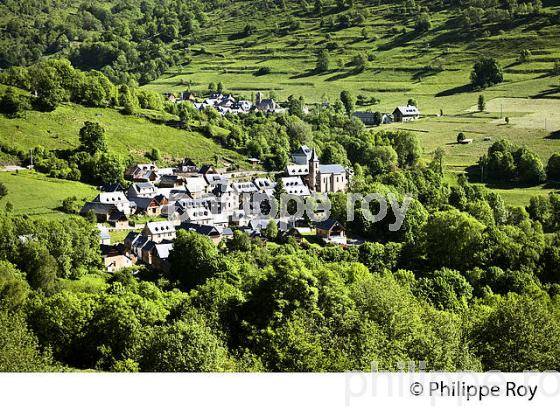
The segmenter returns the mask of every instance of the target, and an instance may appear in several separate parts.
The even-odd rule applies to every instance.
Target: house
[[[299,150],[292,154],[292,162],[297,165],[309,166],[308,165],[308,164],[311,159],[313,152],[308,146],[304,145],[302,146],[301,146]]]
[[[172,222],[167,221],[162,222],[150,222],[146,223],[144,228],[142,231],[142,235],[146,237],[151,241],[156,243],[160,243],[166,240],[174,240],[176,237],[176,232],[175,227]]]
[[[390,114],[383,114],[381,123],[384,124],[389,124],[393,123],[393,116]]]
[[[180,225],[180,229],[191,231],[207,237],[216,245],[217,245],[221,242],[222,238],[221,232],[217,228],[213,226],[207,225],[202,225],[185,222]]]
[[[165,92],[167,93],[163,93],[164,98],[168,101],[172,103],[176,103],[178,100],[178,98],[173,93]]]
[[[157,165],[153,164],[138,164],[133,166],[126,169],[125,174],[125,179],[131,180],[137,182],[146,182],[151,181],[153,182],[159,179],[158,169]]]
[[[346,236],[344,227],[337,221],[333,219],[327,219],[327,220],[317,223],[316,228],[316,236],[322,240],[327,243],[333,243],[346,244]]]
[[[378,125],[376,122],[376,118],[375,113],[371,112],[361,112],[357,111],[352,114],[352,115],[360,120],[364,125],[369,126],[374,126]]]
[[[136,182],[131,185],[127,191],[127,196],[132,199],[143,198],[151,198],[158,194],[158,190],[152,182]]]
[[[122,211],[114,210],[110,215],[107,220],[114,228],[119,229],[127,229],[129,226],[129,221],[127,217]]]
[[[205,165],[201,167],[198,173],[205,176],[209,174],[218,174],[218,173],[214,167],[215,166],[209,165]]]
[[[184,182],[183,178],[179,176],[175,175],[163,175],[165,176],[161,176],[161,178],[159,182],[159,187],[164,188],[179,188],[179,187],[183,186]]]
[[[201,176],[194,177],[188,177],[184,179],[184,185],[187,193],[193,198],[198,198],[206,194],[206,188],[208,184],[205,178]]]
[[[225,228],[216,228],[219,230],[223,240],[228,240],[233,238],[233,231],[231,228],[227,227]]]
[[[417,107],[409,105],[407,106],[400,106],[395,109],[393,113],[393,117],[395,122],[406,122],[415,120],[420,118],[420,113]]]
[[[243,196],[241,195],[245,194],[252,196],[254,193],[258,192],[258,189],[253,182],[236,182],[231,184],[231,186],[233,190],[238,196]]]
[[[207,225],[211,225],[214,221],[214,217],[210,209],[204,206],[198,206],[194,207],[187,207],[176,209],[180,216],[179,220],[195,224]]]
[[[100,244],[103,245],[110,245],[111,243],[111,238],[108,230],[102,225],[98,225],[98,226],[100,233]]]
[[[151,216],[157,216],[161,215],[161,211],[162,207],[160,203],[155,198],[138,198],[134,200],[137,205],[137,213],[140,213],[144,215]]]
[[[306,165],[288,165],[287,168],[287,175],[290,176],[296,176],[307,177],[309,174],[309,168],[308,164],[304,164]]]
[[[302,234],[301,230],[295,227],[293,227],[285,231],[279,231],[281,239],[286,240],[290,237],[294,238],[297,242],[301,242],[304,238],[303,234]]]
[[[240,204],[240,200],[238,196],[230,185],[217,185],[211,193],[216,196],[218,208],[216,211],[225,215],[229,216],[233,215],[234,211],[239,209]]]
[[[219,186],[228,186],[229,184],[229,180],[227,176],[218,174],[206,174],[204,177],[208,185],[206,187],[206,192],[209,193],[213,192],[216,187]]]
[[[169,255],[173,248],[173,243],[163,243],[159,244],[155,244],[151,249],[151,261],[154,268],[164,272],[169,272],[170,266],[168,259]]]
[[[285,189],[286,193],[299,196],[306,197],[310,196],[310,192],[309,188],[303,181],[301,177],[297,176],[298,177],[282,177],[281,180]]]
[[[80,215],[84,216],[90,212],[94,213],[98,222],[106,222],[113,211],[118,210],[114,204],[106,204],[98,202],[86,202],[80,211]]]
[[[176,170],[177,173],[197,173],[199,170],[195,163],[190,159],[186,158],[178,165],[178,166]]]
[[[277,184],[277,183],[267,178],[254,178],[253,183],[257,188],[259,192],[272,196],[274,193],[275,188]]]
[[[196,96],[194,93],[187,91],[181,93],[181,100],[184,101],[189,101],[193,102],[196,101]]]
[[[151,240],[149,240],[144,243],[142,247],[138,249],[139,253],[138,257],[147,265],[152,265],[153,261],[153,251],[157,243]]]
[[[108,272],[112,272],[111,273],[119,271],[125,268],[133,266],[133,261],[127,256],[123,252],[122,246],[116,245],[117,246],[105,245],[101,245],[101,252],[104,265]]]
[[[84,215],[91,211],[95,213],[98,221],[103,222],[107,221],[110,215],[116,210],[121,212],[128,216],[132,214],[136,211],[136,204],[128,199],[122,191],[116,191],[114,192],[101,192],[93,201],[85,203],[85,204],[80,211],[80,215]]]
[[[248,158],[247,161],[248,162],[254,167],[255,167],[261,163],[261,161],[257,158]]]

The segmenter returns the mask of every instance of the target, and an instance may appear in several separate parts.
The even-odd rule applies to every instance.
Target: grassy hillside
[[[519,145],[526,145],[546,162],[552,153],[560,151],[560,139],[556,138],[560,129],[560,77],[552,74],[556,61],[560,59],[560,26],[551,23],[551,16],[560,12],[557,2],[545,2],[540,16],[519,17],[506,24],[483,24],[470,30],[459,27],[458,9],[429,4],[431,27],[427,32],[415,32],[415,15],[403,16],[398,10],[404,2],[396,1],[365,2],[355,1],[352,9],[338,10],[334,1],[323,1],[323,12],[319,17],[314,11],[314,2],[310,2],[306,10],[290,1],[286,10],[276,8],[267,11],[250,2],[236,2],[226,9],[217,10],[210,16],[221,23],[201,36],[197,45],[191,47],[186,64],[168,71],[164,76],[148,84],[146,88],[159,91],[183,91],[188,88],[200,93],[206,92],[209,82],[223,82],[226,91],[251,98],[258,90],[284,101],[289,95],[303,96],[308,104],[335,101],[343,90],[350,91],[355,100],[358,95],[379,100],[375,105],[357,106],[356,110],[392,112],[397,105],[405,105],[410,97],[416,100],[424,118],[414,124],[395,124],[388,126],[415,131],[422,140],[425,158],[429,159],[437,147],[445,147],[448,172],[461,172],[473,165],[495,140],[506,138]],[[505,82],[482,91],[473,91],[468,86],[473,63],[482,55],[496,58],[504,69]],[[362,13],[366,20],[349,28],[329,27],[329,20],[337,20],[342,14]],[[318,52],[330,47],[330,64],[328,72],[315,72]],[[367,54],[369,61],[365,70],[357,72],[351,61],[357,54]],[[520,191],[504,191],[506,198],[517,205],[528,197]],[[476,113],[477,98],[482,92],[487,100],[486,113]],[[472,145],[456,145],[456,136],[461,131],[474,140]],[[255,25],[254,33],[246,37],[239,35],[247,24]],[[526,61],[519,61],[520,52],[526,49],[532,54]],[[270,69],[270,75],[256,75],[257,71],[265,67]],[[510,125],[505,124],[505,117],[509,117]]]
[[[547,77],[560,53],[557,41],[560,35],[560,27],[549,23],[547,15],[557,12],[560,7],[546,7],[542,17],[526,21],[521,20],[505,30],[494,29],[471,39],[465,39],[453,23],[457,13],[456,9],[431,12],[432,27],[428,32],[419,34],[414,31],[414,17],[403,19],[394,15],[401,2],[371,6],[371,2],[355,2],[355,11],[365,14],[366,22],[345,29],[325,28],[325,21],[349,12],[334,10],[334,2],[324,1],[325,5],[332,4],[319,18],[291,4],[288,10],[260,11],[248,1],[234,3],[230,8],[215,11],[211,17],[220,22],[204,33],[198,44],[191,48],[187,64],[172,70],[146,87],[160,91],[184,91],[190,84],[195,91],[205,91],[210,82],[223,82],[227,91],[247,96],[256,91],[271,92],[283,100],[290,95],[303,95],[309,103],[336,99],[342,90],[380,99],[381,103],[372,109],[391,112],[395,105],[406,103],[408,98],[416,98],[424,114],[438,114],[441,108],[448,114],[461,113],[473,104],[473,97],[461,89],[468,83],[473,62],[481,54],[498,58],[505,68],[506,83],[488,90],[488,99],[498,97],[560,96],[557,79]],[[327,47],[331,47],[331,62],[329,71],[322,73],[314,72],[317,54]],[[364,72],[356,73],[350,61],[358,53],[367,53],[371,60]],[[530,49],[533,55],[528,61],[518,64],[517,59],[522,49]],[[247,23],[257,26],[253,35],[238,38]],[[262,67],[270,67],[271,73],[267,75],[254,75]],[[367,32],[367,39],[362,34],[364,28]],[[288,28],[293,22],[296,28]]]
[[[82,183],[51,178],[44,175],[31,171],[21,171],[16,173],[4,172],[0,172],[0,182],[6,185],[8,190],[8,194],[0,200],[0,208],[3,210],[7,202],[11,202],[15,214],[37,217],[46,217],[50,218],[63,217],[66,215],[58,210],[64,199],[75,195],[80,200],[91,200],[96,194],[96,188]]]
[[[197,132],[189,132],[154,123],[147,119],[123,115],[113,109],[89,108],[76,105],[59,106],[54,112],[46,113],[28,110],[22,118],[9,119],[0,115],[0,142],[24,150],[40,145],[48,149],[63,149],[74,148],[79,145],[79,131],[85,121],[97,121],[105,128],[109,149],[116,152],[124,158],[129,156],[138,161],[146,161],[144,155],[153,148],[159,149],[164,163],[189,156],[198,162],[212,161],[215,154],[223,158],[229,158],[235,161],[241,161],[242,157],[233,151],[225,149],[211,139]]]

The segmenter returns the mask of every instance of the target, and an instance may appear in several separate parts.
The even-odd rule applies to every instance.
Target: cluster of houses
[[[400,106],[395,109],[392,114],[385,113],[381,115],[381,124],[389,124],[395,122],[408,122],[416,120],[420,118],[421,114],[417,107],[412,105],[408,105],[406,106]],[[375,113],[362,111],[358,111],[353,113],[353,117],[354,116],[361,120],[364,124],[369,126],[380,125],[376,122],[380,120],[375,118]]]
[[[165,93],[164,95],[167,100],[174,103],[191,102],[197,110],[204,110],[208,108],[214,108],[223,115],[230,113],[235,114],[245,114],[254,111],[280,113],[286,111],[273,99],[265,98],[261,92],[257,92],[255,96],[255,103],[247,100],[237,100],[234,96],[229,94],[213,93],[207,98],[199,102],[193,93],[185,92],[177,96],[172,93]]]
[[[274,180],[266,176],[248,178],[243,172],[238,175],[221,173],[209,164],[199,167],[189,159],[185,160],[173,168],[160,168],[155,164],[137,164],[127,169],[124,176],[131,184],[126,188],[117,183],[103,186],[95,199],[86,203],[82,209],[81,214],[93,213],[102,227],[102,250],[108,270],[113,271],[142,262],[162,271],[168,268],[167,259],[178,229],[186,229],[207,236],[216,244],[233,236],[233,229],[239,229],[253,236],[260,236],[271,220],[261,218],[258,213],[249,212],[243,202],[248,200],[251,205],[254,194],[264,194],[271,198],[280,180],[286,193],[304,198],[320,193],[345,192],[352,177],[352,169],[338,164],[321,164],[315,150],[303,145],[292,156],[292,163]],[[316,235],[325,242],[345,244],[346,238],[343,226],[336,221],[327,219],[316,226]],[[282,235],[300,237],[307,230],[312,231],[303,221],[292,218],[280,218],[275,220]],[[131,230],[123,244],[111,245],[107,230]],[[132,215],[144,216],[160,222],[148,222],[143,225],[135,225],[130,219]]]

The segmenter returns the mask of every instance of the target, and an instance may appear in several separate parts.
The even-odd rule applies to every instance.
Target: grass
[[[88,185],[78,182],[62,180],[51,178],[33,171],[21,171],[16,173],[0,172],[0,181],[7,186],[8,194],[0,200],[0,206],[3,210],[8,201],[13,205],[13,213],[17,215],[26,215],[34,217],[59,218],[67,217],[68,215],[58,210],[64,199],[71,196],[75,196],[81,200],[91,200],[97,193],[96,189]]]
[[[185,65],[176,67],[144,87],[160,92],[183,91],[189,88],[200,95],[206,93],[208,84],[222,82],[226,91],[249,99],[259,90],[282,101],[291,95],[303,96],[308,104],[335,101],[343,90],[348,90],[354,96],[377,97],[381,103],[355,109],[388,112],[414,98],[425,118],[413,124],[394,124],[389,127],[414,130],[422,141],[425,159],[429,160],[436,147],[445,147],[447,168],[451,172],[461,172],[476,163],[494,141],[505,138],[534,150],[545,163],[553,152],[560,151],[560,141],[549,137],[560,130],[560,78],[549,75],[556,59],[560,59],[560,26],[552,25],[545,15],[532,21],[520,21],[503,32],[492,26],[488,35],[469,38],[461,37],[453,24],[446,24],[455,17],[452,11],[431,12],[432,29],[420,36],[413,32],[414,18],[400,20],[393,15],[395,5],[360,3],[358,8],[367,14],[366,23],[341,30],[328,30],[321,26],[321,19],[295,8],[286,11],[274,9],[274,17],[244,1],[216,11],[209,17],[221,22],[206,30],[200,45],[192,47]],[[496,57],[504,69],[505,82],[482,91],[470,91],[467,86],[473,64],[480,55]],[[316,54],[329,42],[338,44],[331,54],[330,70],[324,73],[315,73]],[[364,72],[356,73],[349,62],[356,53],[369,53],[371,60]],[[533,190],[520,188],[502,192],[510,203],[523,203]],[[248,21],[257,27],[256,33],[246,38],[231,36],[240,32]],[[472,112],[480,92],[486,96],[487,113]],[[472,145],[456,145],[456,136],[461,131],[474,140]],[[290,17],[298,20],[301,28],[282,32]],[[519,52],[528,48],[533,54],[526,62],[518,62]],[[263,67],[270,67],[271,74],[257,76],[254,72]],[[325,9],[325,19],[338,13],[330,6]],[[546,13],[556,13],[559,7],[545,7]],[[392,32],[392,28],[407,29],[406,34]],[[365,27],[370,35],[365,40],[360,33]],[[505,125],[505,116],[510,117],[510,125]],[[440,109],[445,115],[439,119]]]
[[[131,230],[118,230],[120,231],[111,230],[109,233],[111,241],[111,245],[112,244],[122,243]]]
[[[147,161],[145,154],[156,148],[160,151],[163,163],[170,163],[183,158],[188,157],[199,163],[213,162],[214,154],[243,164],[243,157],[235,152],[224,148],[213,140],[197,132],[190,132],[154,123],[147,119],[131,116],[124,116],[114,109],[88,108],[76,105],[62,105],[53,112],[45,113],[34,111],[26,112],[23,118],[10,119],[0,116],[0,142],[24,150],[40,145],[48,149],[71,149],[79,146],[79,131],[85,121],[97,121],[105,128],[109,149],[126,158],[131,158],[136,161]]]

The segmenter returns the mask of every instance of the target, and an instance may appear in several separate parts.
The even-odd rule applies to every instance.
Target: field
[[[26,215],[36,217],[44,217],[53,218],[64,217],[67,215],[58,210],[65,198],[74,196],[81,200],[90,200],[98,193],[94,187],[78,182],[55,179],[32,171],[21,171],[16,173],[4,172],[0,172],[0,182],[6,185],[8,192],[7,196],[0,200],[0,206],[2,210],[9,201],[13,206],[13,214]]]
[[[67,149],[76,148],[79,144],[79,131],[85,121],[97,121],[105,128],[109,149],[126,158],[130,157],[137,161],[146,161],[145,154],[153,148],[159,149],[164,163],[169,163],[187,157],[197,162],[205,162],[212,161],[215,154],[223,158],[229,158],[243,165],[242,157],[233,151],[225,149],[211,139],[197,132],[189,132],[164,125],[156,124],[145,118],[125,116],[113,109],[89,108],[76,105],[62,105],[49,114],[35,111],[28,111],[23,118],[10,119],[0,116],[0,143],[26,150],[31,147],[42,146],[48,149]]]
[[[391,113],[397,105],[405,105],[410,97],[415,99],[424,118],[414,123],[394,124],[388,127],[412,130],[421,138],[426,161],[437,147],[444,147],[446,168],[450,173],[458,173],[475,164],[494,141],[504,138],[535,151],[545,163],[553,152],[560,152],[560,139],[554,139],[560,129],[560,77],[551,75],[554,62],[560,58],[560,27],[546,23],[545,16],[532,22],[522,22],[504,32],[496,29],[475,38],[465,38],[449,23],[453,17],[447,10],[431,14],[432,28],[426,33],[419,35],[414,32],[414,19],[396,19],[390,5],[360,6],[367,14],[367,20],[358,26],[342,29],[321,27],[321,19],[305,12],[293,11],[289,14],[277,9],[273,18],[245,3],[243,8],[233,5],[226,11],[217,10],[212,17],[221,20],[221,24],[206,31],[199,44],[191,48],[186,63],[173,69],[144,87],[161,92],[180,92],[189,89],[201,95],[207,92],[208,84],[222,82],[226,92],[252,99],[258,90],[283,102],[289,95],[302,96],[309,105],[335,101],[343,90],[349,90],[355,99],[358,95],[379,100],[375,105],[356,106],[356,110],[367,110]],[[480,55],[496,57],[504,70],[504,83],[481,91],[472,91],[467,87],[473,64]],[[548,191],[540,188],[528,190],[519,188],[503,190],[504,197],[512,204],[523,204],[532,193]],[[315,71],[317,54],[328,45],[331,49],[329,70],[320,74]],[[369,58],[367,69],[357,73],[350,60],[359,53],[366,53]],[[238,35],[248,20],[256,26],[255,33],[247,37]],[[487,107],[484,113],[475,112],[479,93],[486,95]],[[456,145],[456,136],[460,131],[475,141],[469,145]],[[529,49],[532,55],[524,63],[517,60],[522,49]],[[337,14],[330,7],[324,13],[324,20]],[[264,67],[270,68],[270,74],[258,75],[256,71]],[[299,28],[288,28],[290,21],[298,21]],[[560,7],[547,7],[547,13],[556,12]],[[505,117],[510,117],[510,125],[505,124]],[[366,29],[367,39],[361,32]]]

